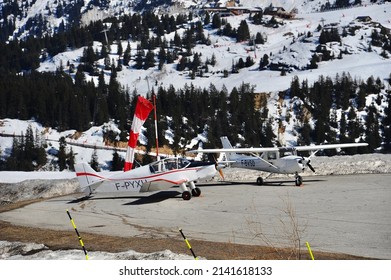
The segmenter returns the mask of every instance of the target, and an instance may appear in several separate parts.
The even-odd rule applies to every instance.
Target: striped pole
[[[312,260],[315,260],[311,249],[309,243],[310,242],[306,242],[306,245]]]
[[[86,259],[87,260],[89,259],[88,254],[84,246],[84,244],[81,237],[73,220],[68,210],[68,208],[66,211],[73,227],[74,227],[76,233],[78,237],[80,243],[84,252]]]
[[[138,96],[135,112],[131,128],[128,144],[126,156],[124,166],[124,171],[131,170],[133,166],[134,156],[134,150],[137,144],[138,138],[141,131],[141,128],[148,116],[153,107],[152,103],[143,97],[142,96]]]
[[[198,260],[198,258],[195,254],[189,242],[185,236],[182,230],[183,229],[179,229],[180,232],[185,241],[195,260]]]

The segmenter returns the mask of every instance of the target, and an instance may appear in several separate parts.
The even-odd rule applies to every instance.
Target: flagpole
[[[154,112],[155,129],[156,146],[156,152],[157,160],[160,160],[159,151],[158,136],[157,121],[157,117],[156,100],[156,94],[153,94],[153,98]]]

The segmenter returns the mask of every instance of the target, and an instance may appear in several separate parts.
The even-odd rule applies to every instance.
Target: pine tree
[[[92,168],[96,171],[98,172],[100,171],[98,159],[97,152],[96,148],[94,148],[94,150],[92,154],[91,159],[89,163],[91,167]]]
[[[204,25],[208,25],[210,22],[210,16],[209,12],[205,12],[204,22],[203,23]]]
[[[236,38],[237,42],[245,41],[250,39],[250,33],[248,25],[245,19],[240,22],[240,24],[237,31],[237,36]]]
[[[123,52],[123,48],[120,40],[118,43],[117,55],[118,54],[120,56],[122,56]]]
[[[111,171],[118,171],[123,170],[124,164],[124,159],[118,154],[117,150],[114,150],[112,160],[111,167]]]
[[[311,127],[307,120],[305,121],[302,127],[298,129],[300,134],[299,135],[297,143],[297,145],[310,145],[311,143]]]
[[[318,67],[317,63],[319,62],[319,59],[317,55],[315,54],[314,53],[311,59],[310,64],[308,67],[310,69],[317,69]]]
[[[62,171],[65,169],[66,169],[66,163],[67,157],[66,148],[66,144],[65,137],[61,137],[59,140],[59,150],[57,155],[58,159],[58,162],[59,170]]]
[[[70,151],[67,155],[67,160],[66,162],[68,166],[70,171],[75,171],[74,164],[75,166],[75,158],[74,153],[72,148],[71,146]]]
[[[384,131],[383,134],[384,149],[388,152],[391,151],[391,91],[387,91],[387,98],[386,102],[387,106],[384,109],[384,117],[382,121],[382,126]],[[391,76],[390,79],[391,81]]]
[[[212,28],[215,29],[220,29],[222,25],[221,19],[219,13],[214,13],[214,14],[212,18]]]
[[[130,44],[128,41],[127,47],[124,54],[123,59],[123,64],[126,66],[128,66],[131,58],[131,49]]]
[[[167,55],[164,47],[161,47],[159,53],[159,60],[158,69],[161,70],[162,70],[163,66],[165,63],[167,59]]]
[[[257,32],[256,35],[255,40],[255,44],[265,44],[265,40],[260,32]]]
[[[22,170],[20,165],[19,164],[19,158],[23,151],[21,150],[21,146],[18,138],[14,136],[13,138],[12,147],[10,155],[7,159],[5,164],[6,166],[6,170],[14,171],[15,170]]]
[[[150,68],[155,66],[154,52],[150,50],[149,50],[146,55],[143,69],[146,70]]]
[[[262,70],[266,68],[269,64],[269,56],[266,54],[264,54],[260,61],[259,66],[259,70]]]
[[[346,113],[342,112],[340,120],[339,129],[339,131],[340,135],[339,134],[340,143],[344,143],[348,142],[348,140],[346,136],[347,126],[347,124],[345,114]]]
[[[367,142],[369,151],[372,151],[380,147],[381,143],[381,140],[379,126],[379,115],[375,106],[371,105],[368,109],[368,113],[366,118],[365,125],[366,128],[365,133],[366,137],[365,138],[365,142]]]
[[[143,67],[144,52],[139,44],[138,46],[137,44],[137,52],[135,62],[136,62],[135,67],[137,69],[142,69]]]

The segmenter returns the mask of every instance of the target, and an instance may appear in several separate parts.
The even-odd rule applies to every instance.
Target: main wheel
[[[256,183],[259,185],[263,185],[264,181],[262,177],[258,177]]]
[[[295,179],[295,185],[297,186],[301,186],[303,181],[301,176],[297,176]]]
[[[199,197],[201,193],[201,192],[200,188],[196,187],[195,189],[192,189],[192,196],[197,197]]]
[[[191,198],[191,193],[188,191],[184,191],[182,194],[183,201],[184,200],[190,200]]]

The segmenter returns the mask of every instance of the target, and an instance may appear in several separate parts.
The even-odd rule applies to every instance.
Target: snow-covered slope
[[[364,80],[371,76],[379,77],[386,89],[390,87],[389,79],[391,70],[390,60],[381,56],[381,48],[374,47],[368,52],[372,30],[378,30],[378,24],[391,30],[391,2],[378,5],[368,5],[319,13],[312,12],[326,1],[273,1],[273,5],[282,6],[289,10],[288,6],[294,6],[299,9],[295,19],[284,20],[282,25],[274,28],[250,24],[250,32],[253,36],[258,32],[264,34],[267,39],[265,44],[258,44],[255,50],[245,42],[236,43],[234,39],[217,35],[215,30],[205,28],[206,36],[210,37],[211,45],[196,45],[194,52],[200,53],[203,61],[215,55],[217,63],[204,76],[191,79],[187,73],[176,70],[177,62],[165,65],[162,71],[157,70],[157,66],[144,70],[136,70],[132,64],[117,73],[117,79],[124,86],[141,94],[145,94],[149,87],[164,87],[172,85],[178,89],[191,84],[200,87],[208,87],[212,84],[219,89],[225,86],[229,91],[234,87],[247,83],[254,86],[256,92],[266,92],[270,94],[268,108],[270,117],[275,118],[279,116],[277,103],[278,92],[288,89],[293,78],[297,76],[300,81],[307,80],[311,84],[321,75],[333,78],[342,72],[349,73],[352,77]],[[336,27],[340,30],[352,26],[356,28],[356,33],[343,37],[341,45],[332,43],[328,46],[337,54],[343,50],[343,58],[320,62],[317,69],[308,70],[306,68],[318,42],[320,33],[317,29],[319,25]],[[59,133],[52,129],[43,128],[38,124],[34,124],[33,130],[45,131],[45,135],[54,149],[58,149],[58,139],[63,136],[77,144],[86,143],[90,145],[103,146],[102,132],[106,127],[91,127],[89,131],[84,132],[78,140],[73,140],[69,137],[76,131],[66,131]],[[74,64],[76,68],[80,62],[84,47],[76,50],[70,50],[49,58],[40,64],[39,71],[56,71],[61,65]],[[274,63],[283,63],[290,66],[291,70],[282,77],[280,71],[258,70],[260,58],[266,54],[270,56],[270,61]],[[27,130],[27,122],[16,123],[15,120],[6,120],[0,128],[0,133],[19,135]],[[230,74],[228,78],[224,78],[222,72],[226,70],[230,71],[232,64],[249,56],[256,62],[252,67],[242,69],[236,74]],[[8,155],[12,144],[12,138],[1,137],[0,147],[3,156]],[[98,150],[98,156],[103,167],[107,166],[107,162],[112,156],[112,150]],[[247,14],[226,18],[233,28],[237,28],[242,20],[247,19]],[[297,136],[293,136],[292,123],[287,125],[285,140],[289,144],[295,144]],[[270,1],[242,1],[241,6],[268,6]],[[89,161],[93,150],[88,148],[85,152],[77,151],[78,160]],[[46,0],[39,0],[34,3],[35,13],[45,6]],[[117,43],[112,43],[110,58],[117,60]],[[370,16],[372,20],[368,24],[356,20],[357,16]],[[182,1],[187,8],[191,4],[203,5],[207,1]],[[109,6],[121,6],[121,1],[108,1]],[[137,49],[137,42],[132,42],[133,58]],[[100,50],[102,42],[94,42],[94,49]],[[174,33],[164,35],[167,41],[173,38]],[[97,77],[86,76],[88,80],[96,81]],[[127,41],[121,41],[122,47],[126,48]],[[115,127],[109,123],[104,126]],[[106,76],[109,83],[109,72]],[[306,36],[309,32],[313,36]],[[132,0],[130,4],[137,2]],[[178,32],[184,32],[184,28]]]

